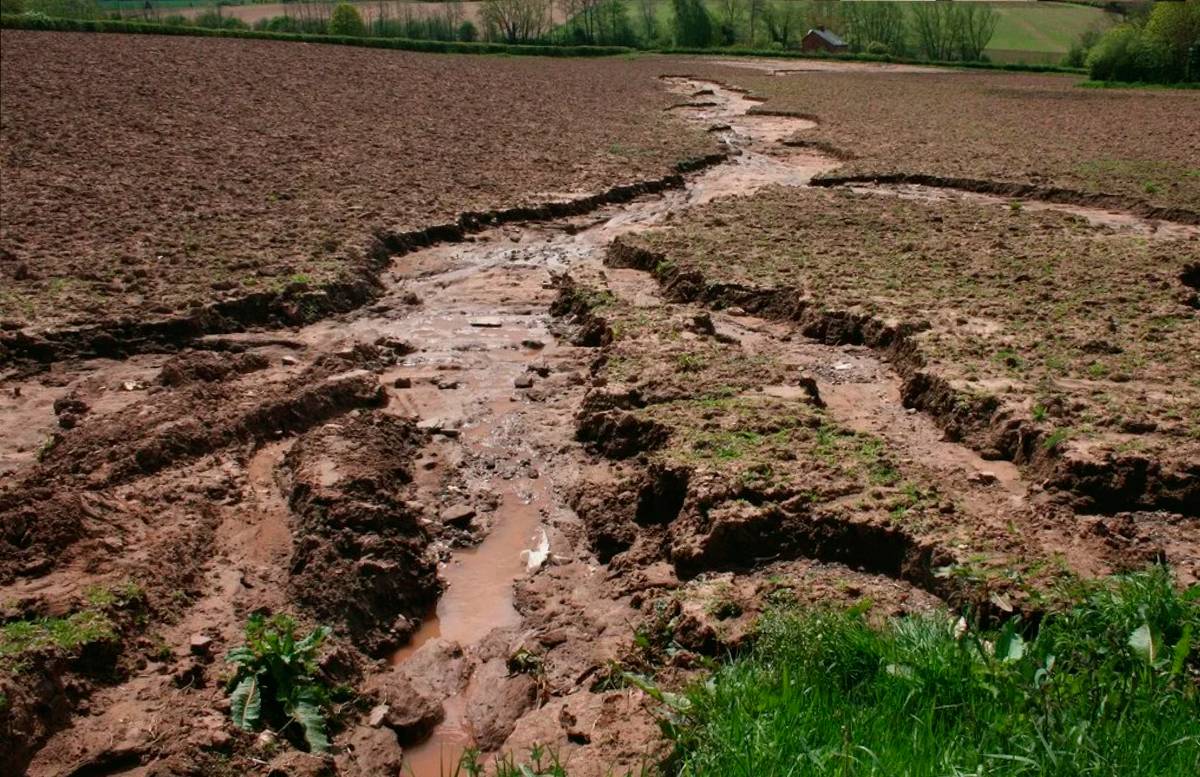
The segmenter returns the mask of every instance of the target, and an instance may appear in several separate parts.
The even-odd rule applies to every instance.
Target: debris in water
[[[527,571],[531,573],[538,570],[545,562],[549,558],[550,544],[544,528],[540,530],[540,538],[536,547],[537,548],[524,550],[520,554],[521,560],[525,563]]]

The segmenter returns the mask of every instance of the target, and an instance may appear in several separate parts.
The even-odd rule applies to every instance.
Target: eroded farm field
[[[1000,90],[1025,112],[1052,93],[1092,117],[1094,107],[1059,78],[871,71],[778,74],[678,58],[593,63],[459,59],[256,43],[93,36],[84,55],[55,35],[4,35],[4,289],[33,305],[5,324],[0,504],[1,770],[40,775],[435,774],[469,745],[491,755],[550,744],[577,776],[634,770],[665,755],[652,700],[622,676],[634,671],[676,688],[746,641],[759,614],[779,602],[868,604],[874,617],[968,605],[980,613],[1036,612],[1055,581],[1168,563],[1181,585],[1200,580],[1199,244],[1196,143],[1146,145],[1153,165],[1185,172],[1152,197],[1121,172],[1087,185],[1071,166],[1110,153],[1098,135],[1049,133],[1038,150],[1002,131],[996,147],[1030,154],[1029,171],[999,173],[1000,157],[918,142],[926,128],[896,120],[890,140],[855,128],[864,90],[893,113],[913,89],[942,105],[971,90]],[[148,141],[126,172],[218,209],[205,237],[245,248],[249,268],[310,275],[261,297],[211,286],[212,248],[137,276],[171,291],[98,296],[79,268],[122,266],[120,246],[187,240],[178,221],[60,189],[91,131],[120,135],[147,118],[93,108],[72,120],[53,117],[59,77],[83,67],[66,53],[138,69],[152,55],[187,70],[201,51],[254,63],[255,79],[216,68],[233,106],[254,104],[261,80],[315,81],[324,93],[261,113],[278,132],[337,127],[329,141],[276,163],[249,149],[242,166],[191,167],[186,148]],[[335,628],[320,669],[337,694],[328,760],[231,726],[222,657],[256,611]],[[1114,195],[1060,203],[893,182],[823,186],[868,158],[904,174],[941,173]],[[1106,93],[1138,133],[1187,135],[1200,102],[1188,95]],[[192,88],[174,104],[178,121],[208,122],[215,94],[175,74],[144,88]],[[300,176],[313,185],[281,211],[250,208],[258,196]],[[29,119],[79,136],[29,150]],[[341,72],[396,68],[348,98]],[[47,84],[48,97],[13,87],[14,61]],[[314,262],[310,239],[329,233],[339,246]],[[466,211],[493,211],[497,225],[458,217]],[[993,114],[973,116],[983,139]],[[261,123],[230,135],[260,138]],[[53,297],[64,284],[90,294]],[[372,143],[338,145],[356,131]],[[145,202],[173,209],[161,191]],[[176,315],[196,301],[204,316]]]

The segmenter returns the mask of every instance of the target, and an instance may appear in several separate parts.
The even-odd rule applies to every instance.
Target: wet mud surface
[[[4,674],[6,769],[39,775],[294,774],[436,774],[469,745],[494,754],[550,743],[584,777],[637,768],[663,754],[652,703],[620,679],[623,670],[651,673],[668,685],[699,676],[704,662],[746,643],[757,614],[778,601],[821,604],[869,601],[880,616],[966,602],[995,613],[1030,607],[1028,596],[1064,569],[1093,575],[1167,557],[1184,580],[1200,576],[1192,518],[1170,511],[1077,512],[1027,467],[990,457],[946,432],[936,407],[916,410],[895,353],[868,339],[818,335],[764,306],[708,298],[624,245],[648,229],[669,229],[710,204],[787,187],[798,190],[842,162],[792,141],[815,129],[808,118],[764,114],[742,93],[701,79],[666,78],[677,115],[718,140],[729,155],[672,183],[550,220],[485,227],[389,257],[369,304],[299,326],[203,336],[178,354],[56,361],[36,375],[10,374],[0,385],[6,487],[0,493],[0,589],[5,621],[99,611],[113,627],[81,652],[42,651],[31,670]],[[227,723],[222,660],[251,613],[286,611],[336,629],[322,675],[356,693],[335,715],[335,755],[325,761],[238,731]]]

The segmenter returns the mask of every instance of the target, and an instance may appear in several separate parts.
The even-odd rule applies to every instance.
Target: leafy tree
[[[469,20],[464,20],[460,25],[458,29],[457,36],[460,41],[467,42],[473,42],[477,41],[479,37],[479,33],[475,24]]]
[[[1112,28],[1101,37],[1088,54],[1087,63],[1092,79],[1099,80],[1170,83],[1198,78],[1194,63],[1200,55],[1200,0],[1187,0],[1187,2],[1156,2],[1143,21],[1139,19]]]
[[[1197,56],[1191,52],[1200,47],[1200,0],[1187,0],[1187,2],[1159,2],[1155,3],[1145,24],[1144,33],[1150,46],[1161,49],[1164,56],[1167,80],[1191,80],[1200,78],[1200,73],[1188,73],[1189,55]]]
[[[674,16],[674,28],[676,45],[683,47],[707,47],[714,41],[714,29],[713,22],[703,0],[673,0]]]
[[[226,660],[237,668],[229,684],[232,720],[240,728],[253,732],[266,723],[283,723],[284,728],[296,722],[300,728],[311,752],[326,752],[330,748],[325,726],[324,710],[328,705],[328,694],[317,678],[316,658],[320,647],[330,632],[329,627],[319,627],[298,642],[295,637],[296,623],[286,615],[277,615],[268,620],[254,614],[245,628],[246,644],[229,651]]]
[[[357,9],[351,4],[343,2],[338,4],[333,10],[328,26],[329,34],[333,35],[358,37],[366,35],[367,31],[362,18]]]
[[[780,0],[765,5],[763,14],[768,34],[772,42],[783,48],[789,48],[792,43],[802,37],[804,33],[802,29],[805,19],[805,9],[803,4],[789,0]]]

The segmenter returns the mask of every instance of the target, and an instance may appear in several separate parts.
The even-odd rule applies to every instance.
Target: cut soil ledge
[[[556,220],[585,214],[607,205],[625,203],[639,196],[683,187],[685,175],[725,162],[730,153],[720,152],[677,162],[673,174],[615,186],[598,193],[578,198],[486,211],[462,212],[455,221],[406,232],[375,231],[364,258],[350,263],[346,271],[354,280],[334,282],[314,288],[294,283],[277,292],[258,292],[233,299],[210,303],[194,311],[155,320],[122,319],[41,331],[35,327],[0,331],[0,369],[15,365],[37,366],[72,358],[121,358],[138,353],[169,352],[193,344],[201,336],[245,331],[249,327],[275,328],[307,324],[332,315],[348,312],[376,300],[383,289],[377,276],[398,256],[443,243],[461,242],[469,235],[504,224]]]
[[[605,263],[614,268],[633,268],[653,274],[669,300],[684,302],[699,302],[714,308],[737,307],[763,318],[794,322],[802,335],[830,345],[864,345],[882,352],[904,380],[903,396],[906,406],[929,413],[953,440],[961,440],[987,457],[1010,460],[1074,499],[1081,510],[1105,515],[1138,510],[1166,510],[1200,517],[1200,462],[1180,463],[1169,468],[1134,451],[1094,462],[1066,453],[1047,443],[1047,434],[1017,408],[1002,407],[996,397],[967,395],[953,387],[950,381],[929,370],[912,336],[928,327],[924,322],[889,322],[862,312],[826,309],[792,288],[755,288],[709,283],[697,270],[677,267],[667,256],[618,239],[610,246]]]

